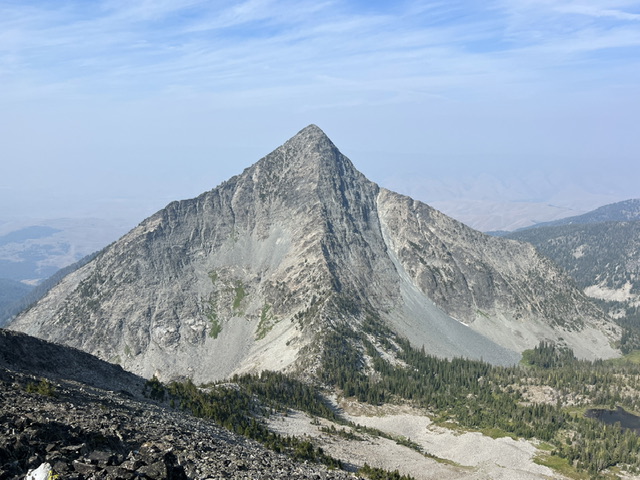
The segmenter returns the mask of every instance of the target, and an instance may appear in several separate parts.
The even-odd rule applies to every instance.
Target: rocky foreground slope
[[[162,379],[185,376],[199,382],[225,378],[234,373],[267,369],[313,372],[317,367],[327,333],[340,324],[356,329],[370,316],[382,319],[393,331],[429,353],[444,357],[482,358],[496,364],[514,364],[523,350],[537,345],[540,340],[565,342],[582,358],[609,357],[619,354],[613,346],[620,336],[619,329],[575,287],[566,276],[528,244],[486,236],[413,199],[391,192],[366,179],[316,125],[311,125],[236,177],[194,199],[171,203],[96,256],[91,262],[64,278],[51,292],[11,324],[10,328],[85,350],[148,378],[155,374]]]
[[[53,474],[65,479],[219,479],[353,479],[357,477],[342,471],[330,471],[318,465],[297,462],[268,450],[256,443],[229,432],[208,421],[160,406],[142,397],[142,379],[73,349],[68,349],[0,329],[0,479],[24,478],[27,472],[48,464]],[[49,365],[40,364],[48,355]]]

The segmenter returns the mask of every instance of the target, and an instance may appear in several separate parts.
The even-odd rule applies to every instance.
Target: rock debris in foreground
[[[54,473],[65,479],[312,479],[355,479],[354,475],[341,471],[330,471],[319,465],[298,462],[268,450],[257,443],[231,433],[208,421],[118,393],[107,391],[68,381],[60,381],[55,385],[56,397],[27,392],[25,386],[34,377],[0,368],[0,474],[0,479],[22,478],[45,463],[50,465]]]

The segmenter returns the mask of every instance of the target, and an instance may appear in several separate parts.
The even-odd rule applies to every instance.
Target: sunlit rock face
[[[101,252],[93,261],[65,277],[48,295],[14,321],[11,328],[88,351],[147,378],[154,374],[162,378],[189,377],[200,382],[224,378],[234,373],[267,369],[312,372],[317,366],[325,335],[341,323],[356,329],[367,316],[373,315],[426,352],[441,356],[479,358],[498,364],[515,364],[522,349],[534,347],[540,340],[558,340],[572,347],[582,357],[610,357],[618,354],[610,345],[620,335],[616,327],[574,287],[559,270],[527,244],[486,236],[413,199],[385,190],[364,177],[317,126],[311,125],[237,176],[194,199],[173,202]]]

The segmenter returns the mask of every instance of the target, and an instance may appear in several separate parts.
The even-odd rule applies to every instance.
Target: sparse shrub
[[[155,375],[145,383],[144,391],[144,395],[154,400],[160,401],[164,401],[165,397],[165,388],[163,384],[159,381]]]
[[[52,383],[45,379],[40,379],[42,380],[38,383],[29,382],[26,386],[26,391],[30,393],[36,393],[42,395],[51,397],[55,397],[57,394],[55,387]]]

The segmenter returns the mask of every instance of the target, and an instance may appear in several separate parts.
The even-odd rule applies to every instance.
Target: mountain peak
[[[337,148],[324,132],[324,131],[314,124],[310,124],[291,138],[281,147],[289,148],[301,153],[306,153],[305,157],[311,154],[324,154],[320,156],[326,156],[327,152],[333,156],[341,156]]]
[[[330,341],[334,333],[365,330],[373,343],[384,331],[372,326],[377,322],[431,354],[446,357],[463,356],[505,365],[516,363],[522,350],[533,347],[542,339],[562,339],[579,357],[616,356],[612,343],[620,336],[615,326],[530,245],[484,236],[419,202],[381,188],[361,174],[316,125],[309,125],[242,173],[195,199],[173,202],[57,284],[41,301],[15,319],[10,328],[85,349],[146,377],[169,378],[186,375],[198,382],[221,380],[237,373],[267,369],[314,372],[321,368],[324,352],[334,348]]]
[[[301,130],[295,137],[300,136],[298,135],[303,135],[311,137],[321,137],[328,138],[322,129],[320,129],[317,125],[313,124],[310,124]]]
[[[279,180],[290,185],[294,182],[317,185],[319,180],[331,177],[344,180],[348,179],[363,178],[348,158],[344,156],[324,132],[316,125],[310,124],[255,164],[249,168],[250,175],[257,181],[256,172],[265,172],[268,177],[268,183],[280,183]]]

